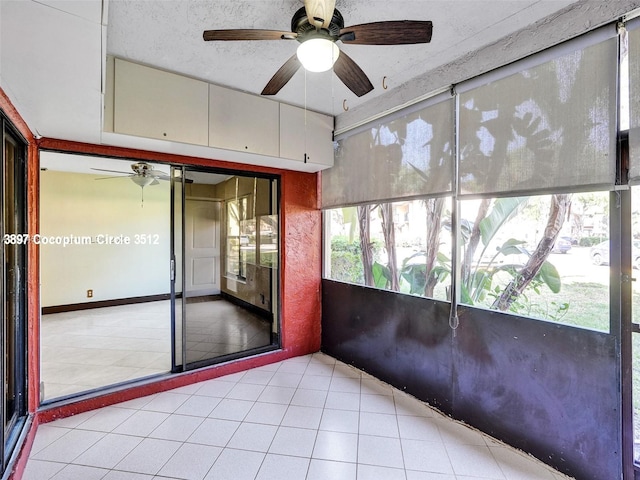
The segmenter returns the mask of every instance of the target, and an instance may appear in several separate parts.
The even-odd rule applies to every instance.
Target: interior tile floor
[[[186,327],[187,363],[210,359],[224,355],[266,346],[271,343],[271,323],[256,314],[225,300],[220,297],[199,297],[186,299]]]
[[[171,371],[171,306],[168,300],[43,315],[41,323],[41,379],[44,383],[44,399],[48,400],[130,380]],[[269,322],[225,300],[193,301],[189,299],[186,305],[187,320],[186,325],[187,363],[251,349],[269,344],[271,339],[271,327]]]
[[[84,413],[42,425],[38,429],[23,480],[150,480],[154,479],[231,480],[556,480],[567,478],[531,457],[442,415],[412,397],[326,355],[319,353],[288,360]]]

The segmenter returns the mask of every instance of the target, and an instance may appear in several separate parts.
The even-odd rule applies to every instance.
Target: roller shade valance
[[[495,74],[487,76],[488,83],[478,85],[482,78],[474,79],[476,86],[459,89],[458,195],[493,195],[548,191],[563,189],[614,188],[617,115],[616,87],[617,83],[617,39],[612,37],[593,44],[586,38],[572,43],[576,48],[571,49],[565,45],[554,52],[560,55],[535,65],[535,59],[528,59],[521,64],[526,67],[518,71],[516,63],[505,70],[515,72],[498,79]],[[544,52],[544,57],[554,56],[552,52]],[[611,27],[607,32],[615,32]]]
[[[453,175],[454,105],[450,95],[445,95],[441,101],[412,109],[368,125],[337,140],[334,167],[322,172],[322,208],[330,208],[340,206],[379,202],[422,196],[434,196],[451,192]]]

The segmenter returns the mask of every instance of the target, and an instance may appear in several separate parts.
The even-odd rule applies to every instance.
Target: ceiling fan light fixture
[[[323,72],[331,69],[338,58],[340,51],[335,42],[326,38],[311,38],[301,43],[297,50],[297,56],[301,64],[307,71],[314,72]]]
[[[147,176],[137,175],[136,176],[132,176],[130,177],[133,182],[142,188],[152,183],[155,179],[155,178],[151,176]]]

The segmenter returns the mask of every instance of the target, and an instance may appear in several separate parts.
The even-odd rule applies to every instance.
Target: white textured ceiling
[[[297,41],[203,42],[202,33],[205,29],[242,28],[289,30],[292,14],[304,4],[301,0],[0,0],[0,86],[36,136],[124,147],[310,171],[313,165],[274,158],[103,132],[103,103],[106,55],[110,54],[229,87],[258,94],[278,68],[295,52]],[[337,0],[336,4],[348,25],[387,20],[432,20],[433,42],[425,45],[389,46],[340,45],[365,70],[376,89],[358,99],[332,73],[312,74],[300,70],[277,96],[276,100],[334,115],[338,131],[436,90],[521,58],[618,18],[640,6],[640,0]],[[382,88],[382,79],[387,76],[388,91]]]
[[[107,38],[107,53],[171,70],[221,85],[258,94],[281,65],[294,54],[298,43],[294,40],[218,42],[203,42],[201,33],[207,29],[246,28],[290,30],[291,17],[304,3],[300,0],[244,0],[190,1],[172,0],[156,1],[134,0],[116,0],[109,3]],[[359,99],[343,85],[332,72],[308,73],[301,69],[275,98],[286,103],[304,106],[320,112],[337,115],[343,112],[343,104],[351,108],[384,93],[382,85],[385,76],[388,88],[397,87],[409,80],[521,29],[572,4],[576,0],[503,0],[499,1],[439,0],[379,0],[359,1],[337,0],[336,7],[343,15],[346,26],[384,20],[431,20],[434,26],[432,43],[423,45],[381,46],[345,45],[339,42],[340,47],[360,65],[374,85],[374,90]]]

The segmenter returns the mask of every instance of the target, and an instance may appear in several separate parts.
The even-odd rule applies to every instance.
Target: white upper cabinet
[[[209,106],[209,146],[214,147],[242,151],[278,157],[279,155],[279,102],[214,85],[210,85]]]
[[[223,160],[255,162],[258,154],[261,164],[310,171],[317,171],[332,166],[334,161],[333,138],[333,117],[286,104],[267,98],[227,88],[109,56],[107,62],[103,132],[163,140],[180,144],[203,146],[211,149],[212,157]],[[181,145],[172,145],[172,152],[178,151]]]
[[[280,104],[280,156],[286,158],[309,163],[332,166],[334,161],[333,140],[333,117],[285,104]]]
[[[114,68],[114,132],[199,145],[208,145],[208,107],[209,85],[205,82],[160,70],[121,60],[116,58]]]

